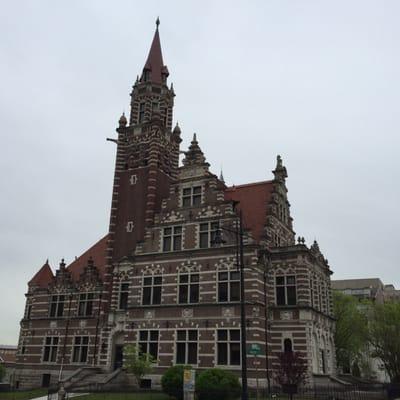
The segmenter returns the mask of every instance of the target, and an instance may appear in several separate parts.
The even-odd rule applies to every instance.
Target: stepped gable
[[[88,263],[88,259],[91,258],[91,262],[96,266],[101,278],[105,275],[106,261],[106,255],[108,239],[108,235],[106,235],[90,248],[70,264],[68,265],[67,269],[71,274],[74,281],[78,281],[80,277]]]
[[[236,208],[242,211],[244,227],[250,230],[255,240],[258,241],[262,239],[264,230],[265,229],[268,210],[268,206],[272,197],[273,185],[273,181],[263,181],[261,182],[251,183],[237,186],[227,187],[225,190],[225,200],[231,200],[239,202]]]
[[[28,286],[31,286],[46,287],[53,281],[54,277],[54,276],[47,259],[45,263],[40,269],[28,283]]]

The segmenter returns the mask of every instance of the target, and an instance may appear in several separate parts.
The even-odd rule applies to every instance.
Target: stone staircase
[[[102,369],[93,367],[85,367],[77,371],[63,382],[65,389],[69,392],[92,392],[108,390],[113,391],[123,388],[130,388],[133,384],[125,372],[120,369],[110,372],[103,371]]]

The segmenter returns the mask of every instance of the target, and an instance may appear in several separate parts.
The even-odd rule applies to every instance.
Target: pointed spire
[[[283,165],[282,159],[280,155],[278,155],[277,158],[277,163],[274,171],[272,171],[276,180],[279,182],[284,182],[288,175],[287,174],[286,166],[285,168]]]
[[[223,182],[224,183],[225,183],[225,179],[224,181],[222,166],[221,168],[219,180]]]
[[[146,63],[145,64],[143,70],[142,80],[160,84],[165,82],[169,74],[167,67],[164,65],[163,60],[160,41],[159,32],[158,28],[160,23],[159,18],[157,18],[156,23],[156,29],[151,46]]]
[[[127,123],[127,119],[124,112],[123,112],[119,120],[119,125],[120,129],[122,127],[126,127]]]
[[[198,165],[205,164],[207,165],[205,157],[199,145],[198,146],[197,136],[195,132],[194,134],[191,143],[187,152],[185,152],[185,158],[183,159],[183,163],[185,166],[192,165]]]
[[[28,283],[28,286],[31,286],[46,287],[51,283],[54,277],[53,273],[48,263],[48,258],[45,263],[41,268]]]

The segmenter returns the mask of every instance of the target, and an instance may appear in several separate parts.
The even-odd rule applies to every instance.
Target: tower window
[[[142,304],[145,305],[157,304],[161,304],[161,298],[162,280],[162,276],[145,276],[143,279],[143,287]]]
[[[284,352],[287,353],[291,353],[292,351],[292,343],[291,339],[287,338],[284,341]]]
[[[192,303],[198,303],[199,299],[199,273],[183,273],[179,275],[179,304]]]
[[[178,251],[182,249],[182,226],[175,226],[173,227],[168,227],[163,229],[163,251],[165,252],[174,251]]]
[[[205,223],[201,223],[199,227],[199,244],[200,248],[207,248],[212,246],[212,243],[215,238],[216,233],[219,227],[219,222],[209,222]]]
[[[183,207],[198,206],[202,205],[201,204],[201,186],[193,186],[195,187],[185,188],[183,189],[182,198],[182,203]]]
[[[197,356],[198,344],[197,342],[198,338],[198,334],[197,330],[177,330],[176,353],[176,364],[197,364]]]
[[[223,329],[225,330],[217,330],[217,365],[240,365],[240,330],[234,329],[229,330]]]
[[[145,113],[145,103],[143,102],[142,101],[139,105],[139,106],[138,123],[142,123],[144,121]]]
[[[119,291],[119,296],[118,309],[121,310],[126,310],[128,306],[129,288],[129,283],[125,282],[121,282],[120,284]]]
[[[296,280],[295,276],[278,276],[275,278],[276,294],[276,305],[296,305],[297,301],[296,296]]]
[[[237,271],[224,271],[218,273],[218,302],[239,301],[240,299],[240,273]]]

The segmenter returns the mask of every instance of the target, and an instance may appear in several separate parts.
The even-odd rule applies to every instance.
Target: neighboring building
[[[396,289],[395,288],[393,284],[386,284],[384,288],[384,300],[387,301],[400,302],[400,290]]]
[[[6,370],[6,375],[1,382],[2,383],[13,384],[13,379],[16,361],[17,346],[7,345],[0,345],[0,364],[4,366]]]
[[[308,360],[310,381],[320,374],[335,374],[335,357],[330,276],[332,272],[317,243],[308,248],[301,238],[296,244],[286,186],[287,173],[279,155],[271,180],[227,187],[222,179],[211,173],[195,134],[188,150],[184,154],[183,165],[179,165],[181,131],[178,125],[172,127],[175,90],[167,85],[168,70],[163,62],[157,25],[149,55],[140,78],[133,86],[129,122],[124,115],[120,118],[115,141],[117,148],[109,233],[67,267],[63,260],[54,275],[47,261],[29,283],[24,316],[21,322],[16,379],[20,387],[45,386],[86,366],[99,366],[105,371],[113,371],[123,364],[123,344],[138,343],[142,351],[152,354],[157,361],[153,374],[148,377],[155,386],[166,369],[175,364],[189,364],[198,369],[218,366],[240,373],[240,306],[239,275],[236,265],[236,235],[228,232],[237,229],[239,209],[243,215],[245,232],[244,243],[247,343],[260,345],[262,354],[257,365],[253,355],[247,358],[249,384],[254,386],[256,377],[266,384],[267,352],[269,372],[275,368],[279,351],[301,351]],[[223,232],[224,244],[216,246],[213,240],[219,227]]]
[[[385,288],[383,282],[378,278],[367,278],[365,279],[358,279],[336,280],[331,281],[333,290],[336,290],[348,295],[355,297],[360,300],[370,300],[374,302],[383,303],[384,299],[384,294]]]

